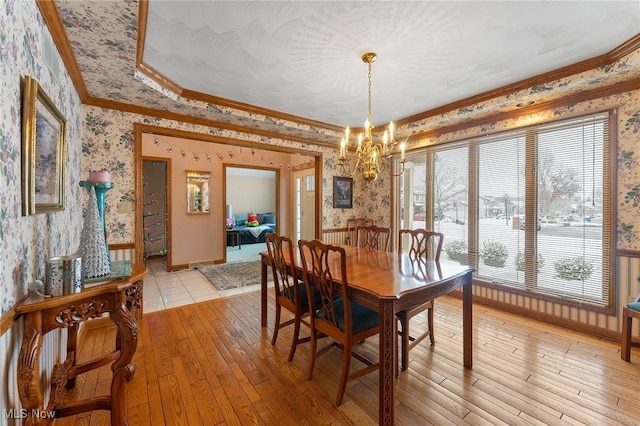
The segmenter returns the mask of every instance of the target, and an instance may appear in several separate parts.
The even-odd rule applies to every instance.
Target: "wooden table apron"
[[[397,326],[396,313],[407,307],[434,299],[462,287],[463,295],[463,357],[464,367],[472,368],[472,268],[450,262],[428,262],[426,267],[415,271],[415,263],[411,263],[407,256],[393,253],[373,251],[349,246],[343,246],[346,252],[350,294],[352,299],[379,312],[381,331],[379,337],[380,376],[379,385],[379,425],[394,425],[395,414],[394,410],[395,376],[397,360]],[[267,252],[262,252],[261,257],[261,326],[267,327],[267,268],[270,264]],[[300,255],[296,252],[297,270],[301,277],[302,271]]]

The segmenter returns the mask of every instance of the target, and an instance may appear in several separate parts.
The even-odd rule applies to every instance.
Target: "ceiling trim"
[[[168,78],[154,68],[145,63],[143,59],[144,53],[144,48],[146,37],[146,33],[148,10],[148,0],[139,0],[138,15],[137,41],[136,46],[136,59],[135,68],[142,73],[163,87],[177,95],[181,96],[183,88],[172,80]],[[145,19],[139,19],[142,15]]]
[[[76,60],[55,2],[48,0],[35,0],[38,6],[82,103],[87,105],[146,115],[254,135],[337,149],[338,141],[330,143],[247,127],[229,124],[207,119],[146,107],[128,104],[90,96]],[[434,109],[396,120],[397,127],[459,109],[540,84],[603,66],[614,62],[640,48],[640,33],[608,53],[546,73],[451,103]],[[292,122],[338,132],[343,131],[342,127],[303,118],[182,88],[142,61],[148,10],[148,0],[139,0],[139,13],[136,61],[136,69],[166,88],[185,97]],[[407,140],[414,141],[495,121],[519,116],[539,109],[552,108],[613,93],[640,88],[640,83],[634,81],[596,89],[526,108],[497,114],[411,135]]]
[[[640,46],[640,33],[624,43],[610,51],[608,54],[611,58],[612,62],[617,61],[621,59],[625,56],[637,50]]]
[[[342,132],[344,128],[339,126],[289,114],[228,99],[206,94],[188,89],[183,89],[182,93],[183,97],[198,101],[212,103],[217,105],[236,109],[251,113],[263,115],[269,117],[306,125],[338,132]]]
[[[138,71],[157,83],[162,87],[170,91],[178,96],[183,97],[183,88],[172,80],[168,78],[160,72],[154,68],[144,62],[136,62],[135,66],[137,71]]]
[[[396,123],[398,127],[417,121],[424,120],[439,115],[460,109],[525,89],[553,81],[613,63],[635,50],[640,49],[640,33],[633,37],[618,47],[605,54],[570,65],[511,84],[470,97],[463,99],[420,113],[397,120]]]
[[[270,151],[288,154],[294,154],[317,158],[322,156],[322,152],[276,145],[266,145],[249,141],[214,135],[205,134],[189,131],[145,124],[135,123],[135,128],[140,130],[143,133],[147,133],[179,138],[195,140],[205,142],[222,144],[249,148],[253,148],[265,151]]]
[[[229,124],[207,119],[146,107],[108,100],[101,98],[89,98],[85,103],[86,105],[145,115],[204,126],[260,136],[325,147],[337,148],[337,143],[330,143],[289,135],[276,133],[248,127]]]
[[[79,67],[74,55],[55,1],[47,0],[35,0],[43,17],[45,24],[48,28],[54,42],[69,74],[73,84],[83,104],[89,97],[88,92]]]
[[[418,142],[424,139],[433,138],[443,134],[451,133],[495,122],[518,118],[523,116],[583,102],[594,99],[640,89],[640,79],[636,79],[588,91],[566,96],[562,98],[507,112],[496,113],[485,117],[426,131],[409,137],[407,141],[414,142]],[[423,148],[427,145],[419,145],[419,146],[408,148],[407,152]]]
[[[231,108],[250,113],[292,122],[298,124],[306,125],[338,132],[342,132],[343,128],[335,125],[314,120],[274,110],[211,95],[196,91],[184,88],[154,68],[144,62],[144,51],[148,13],[148,0],[140,0],[138,11],[138,27],[137,38],[136,69],[166,89],[184,98],[207,103],[212,103],[216,105]]]

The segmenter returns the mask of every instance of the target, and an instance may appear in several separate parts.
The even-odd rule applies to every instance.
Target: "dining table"
[[[344,245],[339,245],[345,249],[347,268],[347,279],[351,300],[378,311],[380,322],[379,347],[379,425],[393,425],[395,420],[395,384],[397,363],[398,329],[396,314],[404,309],[426,302],[455,291],[462,291],[463,365],[467,368],[472,368],[472,277],[473,270],[470,266],[451,261],[437,261],[426,259],[414,259],[405,254],[386,252]],[[267,295],[268,269],[270,262],[268,252],[261,252],[261,327],[267,327]],[[294,268],[298,277],[302,277],[302,265],[299,252],[295,250],[295,260],[287,259],[287,266],[292,272]],[[337,260],[329,264],[337,269],[340,265]]]

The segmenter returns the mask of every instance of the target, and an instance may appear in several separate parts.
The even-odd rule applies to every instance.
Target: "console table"
[[[137,347],[137,318],[142,316],[143,280],[148,270],[140,265],[132,265],[131,276],[94,285],[74,294],[45,298],[34,293],[16,307],[17,315],[24,316],[24,333],[17,366],[17,380],[21,405],[26,411],[25,425],[50,424],[53,420],[50,416],[58,418],[98,409],[111,410],[111,425],[126,426],[126,382],[132,378],[136,368],[131,362]],[[105,313],[109,313],[109,317],[117,326],[115,351],[98,358],[81,364],[76,364],[78,326],[81,322],[100,317]],[[65,361],[54,366],[51,376],[51,391],[47,408],[43,404],[43,393],[40,387],[39,359],[44,335],[57,328],[68,328],[67,356]],[[111,363],[112,376],[110,395],[94,397],[65,404],[59,404],[64,387],[73,388],[77,375]]]

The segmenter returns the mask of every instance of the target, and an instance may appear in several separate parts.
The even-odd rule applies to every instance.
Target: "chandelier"
[[[364,128],[364,133],[358,134],[357,145],[352,147],[350,141],[350,130],[348,126],[345,130],[345,134],[341,141],[338,161],[343,173],[352,177],[360,168],[362,172],[362,177],[367,182],[375,180],[379,174],[385,171],[387,167],[391,168],[390,164],[394,147],[397,145],[394,138],[394,123],[390,122],[387,130],[383,133],[382,140],[374,143],[372,132],[373,128],[371,110],[371,65],[377,58],[376,53],[368,52],[362,55],[362,61],[368,64],[368,113]],[[406,142],[401,142],[400,147],[401,156],[400,163],[401,168],[398,174],[391,174],[399,177],[405,170],[405,152]],[[352,168],[348,167],[347,163],[353,163]]]

